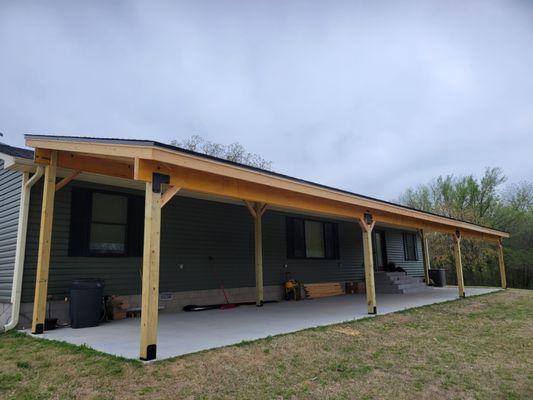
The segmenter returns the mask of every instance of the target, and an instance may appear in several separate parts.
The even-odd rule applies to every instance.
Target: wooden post
[[[364,259],[365,273],[366,293],[368,310],[368,314],[377,314],[377,308],[375,288],[372,243],[372,231],[375,224],[371,214],[365,214],[364,217],[359,219],[359,223],[361,227],[363,240],[363,247]]]
[[[425,231],[421,229],[420,232],[422,242],[423,258],[424,274],[426,286],[429,286],[430,282],[429,274],[430,264],[429,249],[428,244],[427,235]]]
[[[465,296],[464,282],[463,273],[461,253],[461,248],[460,244],[461,240],[461,234],[459,230],[455,230],[457,231],[453,234],[454,246],[454,253],[456,269],[457,280],[459,296],[460,297],[464,298]]]
[[[504,260],[503,249],[503,245],[501,239],[497,242],[498,249],[499,267],[500,271],[501,281],[501,286],[503,289],[507,289],[506,273]]]
[[[38,253],[34,302],[32,321],[32,334],[42,334],[44,331],[44,326],[46,311],[47,294],[49,271],[54,205],[57,164],[57,151],[51,151],[49,164],[45,166],[45,175],[43,185],[43,192],[41,218]]]
[[[254,220],[254,232],[255,254],[255,271],[256,293],[256,304],[258,307],[263,306],[264,302],[263,270],[263,259],[262,236],[262,217],[267,208],[267,204],[257,202],[253,204],[245,199],[244,202]]]
[[[264,301],[263,274],[263,260],[262,237],[262,222],[261,205],[257,202],[254,209],[256,213],[256,217],[254,219],[254,230],[255,252],[255,270],[256,292],[256,306],[262,306]]]
[[[144,245],[143,254],[142,291],[140,349],[140,359],[146,361],[152,360],[156,358],[157,350],[157,337],[159,294],[159,273],[160,251],[161,206],[162,184],[170,182],[168,175],[153,174],[153,182],[146,182],[145,195]]]

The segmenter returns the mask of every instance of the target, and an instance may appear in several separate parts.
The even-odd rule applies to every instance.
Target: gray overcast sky
[[[0,128],[7,143],[22,146],[24,133],[81,135],[152,139],[166,142],[196,134],[225,143],[237,141],[274,162],[275,171],[386,199],[394,199],[404,188],[425,182],[440,174],[481,174],[485,166],[501,166],[512,182],[533,178],[533,1],[308,1],[100,1],[37,2],[1,0],[0,9]]]

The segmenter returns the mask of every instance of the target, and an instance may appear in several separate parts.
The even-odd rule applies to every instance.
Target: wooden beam
[[[57,167],[64,168],[82,172],[86,172],[128,179],[133,179],[133,163],[130,163],[110,158],[91,156],[74,152],[58,151]],[[47,165],[50,161],[51,150],[38,148],[34,152],[34,163],[42,165]]]
[[[416,229],[425,229],[424,224],[431,224],[442,231],[460,229],[465,237],[474,234],[480,238],[494,241],[502,237],[509,237],[508,233],[462,221],[454,220],[389,203],[350,193],[346,193],[335,189],[293,179],[280,175],[275,175],[259,170],[251,170],[242,166],[230,164],[173,149],[155,146],[150,142],[120,143],[103,140],[85,140],[77,138],[60,140],[34,136],[27,139],[26,144],[31,147],[60,150],[67,152],[84,153],[98,157],[117,158],[143,160],[159,168],[175,167],[188,169],[221,177],[228,178],[321,199],[325,201],[331,201],[366,210],[374,214],[376,220],[380,220],[378,212],[412,219],[421,224]],[[266,201],[272,204],[277,204],[263,199],[249,198],[256,201]],[[248,198],[242,195],[237,198]]]
[[[359,210],[353,206],[310,196],[269,187],[255,183],[242,181],[235,179],[216,175],[181,167],[157,163],[147,160],[137,159],[135,165],[135,180],[150,181],[152,173],[161,173],[170,175],[170,184],[181,187],[185,190],[228,197],[241,200],[245,199],[252,202],[266,203],[276,206],[292,209],[296,211],[307,211],[318,212],[334,216],[344,216],[352,220],[363,214],[363,210]]]
[[[49,165],[51,161],[51,158],[52,150],[49,149],[37,148],[34,151],[34,161],[36,164],[45,165]]]
[[[140,359],[146,361],[155,359],[157,354],[157,337],[158,315],[159,291],[160,236],[161,222],[161,183],[155,182],[147,182],[145,192],[144,246],[143,257],[142,286],[141,323],[140,348]]]
[[[428,243],[427,234],[424,230],[420,230],[420,235],[422,244],[423,256],[423,260],[424,274],[426,286],[429,286],[430,282],[429,273],[430,265],[429,248]]]
[[[263,273],[263,257],[262,234],[262,210],[265,206],[265,204],[259,203],[255,203],[254,208],[255,213],[254,224],[255,257],[255,271],[256,293],[256,306],[263,306],[264,300]]]
[[[55,187],[55,191],[58,191],[68,184],[70,182],[76,178],[81,172],[82,171],[73,171],[71,174],[61,180],[60,182],[56,183]]]
[[[461,250],[461,231],[457,230],[456,232],[452,234],[454,245],[454,254],[456,270],[457,281],[458,287],[459,297],[464,298],[465,296],[464,280],[463,275],[462,261]]]
[[[52,151],[50,155],[50,160],[49,164],[45,166],[45,173],[43,187],[43,195],[39,241],[37,263],[37,269],[32,324],[32,334],[42,334],[44,331],[44,325],[46,313],[46,308],[51,246],[54,205],[55,190],[57,166],[57,151]]]
[[[366,293],[368,314],[377,314],[377,306],[375,289],[374,270],[372,243],[372,231],[376,221],[369,222],[363,218],[359,218],[358,221],[361,228],[363,240],[363,249],[365,272]]]
[[[158,161],[136,158],[134,170],[134,180],[150,181],[152,173],[163,173],[171,176],[171,183],[188,190],[240,199],[263,202],[273,205],[292,209],[316,212],[353,219],[361,216],[366,212],[371,212],[375,220],[379,222],[416,229],[426,229],[451,234],[459,227],[472,225],[459,221],[451,221],[443,217],[429,215],[425,218],[420,218],[420,212],[413,211],[398,213],[399,206],[389,207],[387,209],[367,208],[350,199],[344,195],[325,197],[311,196],[312,191],[307,190],[298,192],[285,189],[285,186],[277,187],[260,183],[260,178],[255,181],[244,180]],[[497,232],[483,227],[483,232],[465,228],[465,236],[473,235],[477,238],[496,241],[500,236],[491,232]],[[378,203],[373,206],[378,207]]]
[[[501,281],[501,286],[503,289],[507,289],[506,272],[504,260],[503,245],[501,241],[501,240],[497,242],[498,252],[499,265]]]
[[[179,187],[170,185],[164,193],[162,194],[161,199],[161,207],[163,207],[179,192],[181,188]]]

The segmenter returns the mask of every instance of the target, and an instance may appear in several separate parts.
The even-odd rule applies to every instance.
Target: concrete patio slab
[[[159,316],[158,345],[158,360],[174,357],[190,353],[291,332],[314,327],[328,325],[367,317],[366,295],[347,295],[320,299],[291,302],[269,303],[260,308],[253,306],[246,306],[225,310],[213,310],[197,312],[163,313]],[[66,342],[79,345],[84,344],[94,349],[114,355],[128,358],[137,359],[139,352],[140,319],[124,319],[126,320],[108,322],[97,327],[80,329],[63,328],[46,332],[42,335],[34,335],[35,337]],[[444,288],[428,288],[421,292],[408,294],[377,294],[378,314],[385,314],[415,307],[457,299],[457,288],[452,287]],[[469,287],[465,290],[468,297],[501,290],[496,288],[476,288]]]

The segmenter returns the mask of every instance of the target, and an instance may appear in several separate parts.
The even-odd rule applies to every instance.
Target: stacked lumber
[[[341,295],[345,294],[345,292],[341,284],[342,283],[314,283],[312,284],[304,284],[304,289],[306,298],[317,298],[334,296]]]

